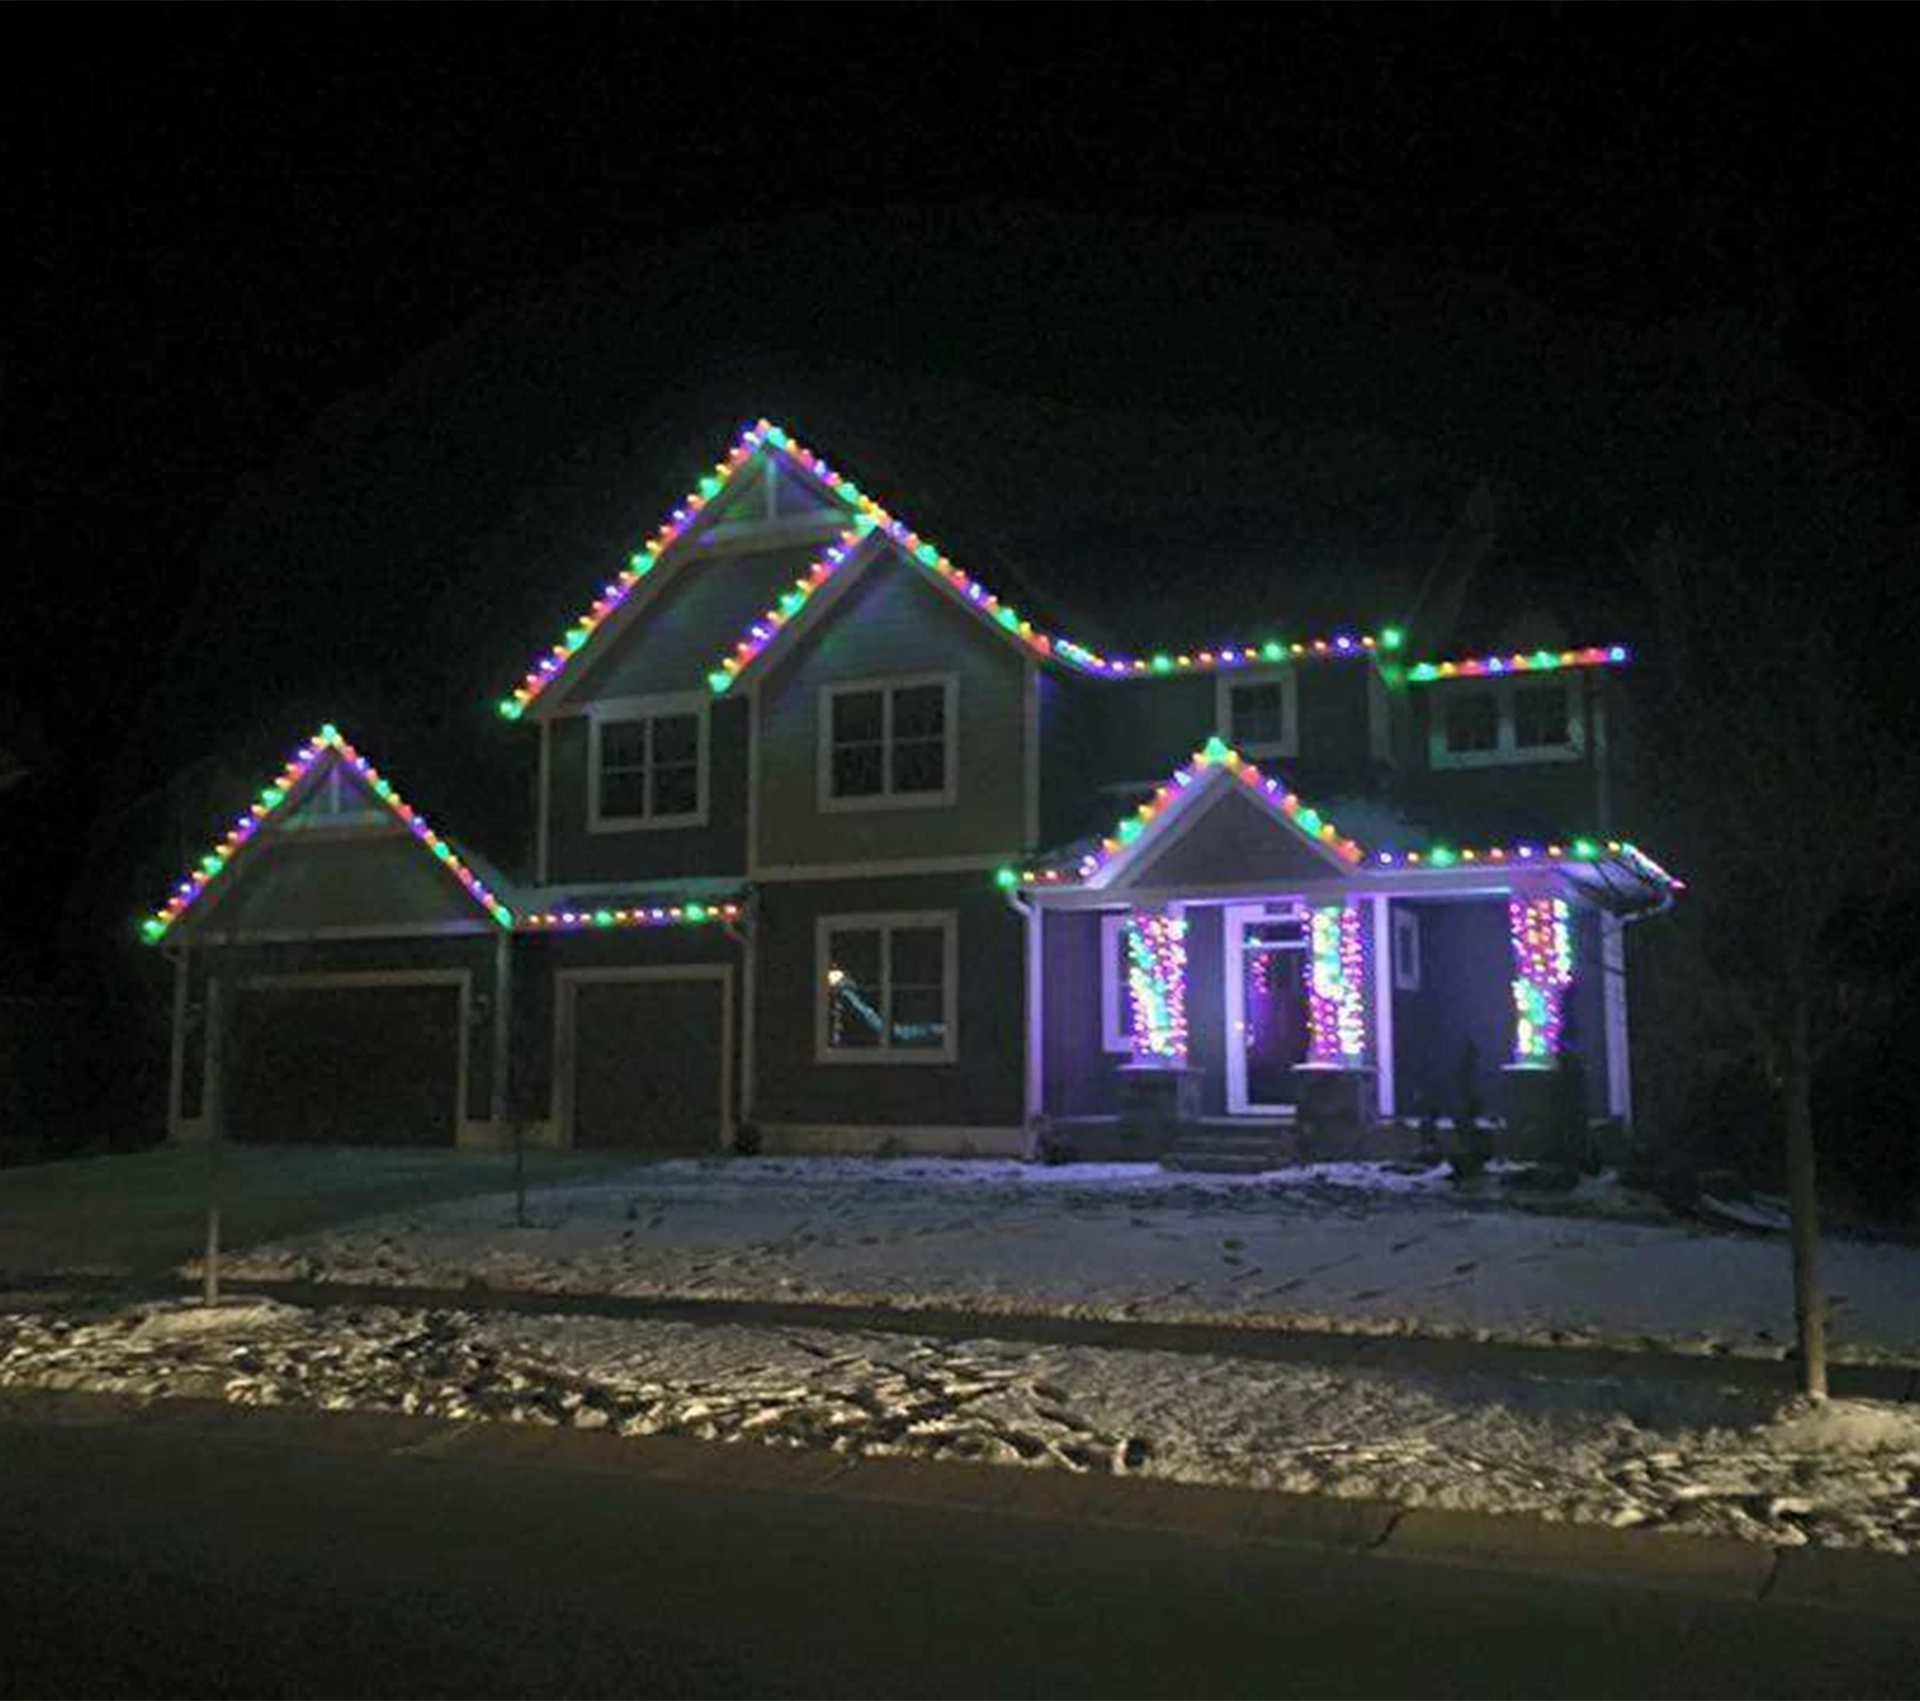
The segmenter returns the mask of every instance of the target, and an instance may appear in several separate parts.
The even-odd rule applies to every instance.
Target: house
[[[1036,624],[777,425],[756,423],[498,706],[539,754],[531,866],[506,875],[439,833],[341,731],[320,728],[143,926],[175,964],[170,1126],[174,1137],[498,1143],[516,1124],[553,1143],[712,1153],[749,1131],[767,1149],[1024,1153],[1043,1129],[1092,1149],[1164,1150],[1210,1129],[1268,1139],[1304,1128],[1326,1152],[1388,1150],[1412,1117],[1451,1114],[1468,1090],[1525,1150],[1574,1095],[1592,1120],[1630,1118],[1626,930],[1669,905],[1679,884],[1609,819],[1609,704],[1629,655],[1619,646],[1418,661],[1400,630],[1251,636],[1205,649],[1116,656]]]

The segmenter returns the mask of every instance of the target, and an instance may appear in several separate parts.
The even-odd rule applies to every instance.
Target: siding
[[[759,784],[757,862],[778,867],[968,855],[999,859],[1014,854],[1025,839],[1024,659],[1015,649],[928,581],[923,572],[887,553],[879,557],[839,603],[763,674],[754,693]],[[922,673],[950,673],[958,676],[956,802],[942,806],[823,812],[818,806],[818,751],[822,687],[869,678]]]
[[[1338,878],[1344,869],[1322,856],[1235,783],[1157,856],[1151,855],[1127,874],[1124,885],[1142,889],[1200,888],[1263,881],[1285,884]]]
[[[750,706],[743,700],[721,699],[708,705],[707,821],[702,826],[595,833],[587,829],[590,735],[586,716],[568,716],[553,723],[550,735],[549,878],[551,883],[634,881],[701,875],[743,875],[745,870]]]
[[[1116,1067],[1126,1058],[1104,1051],[1100,955],[1103,914],[1095,911],[1046,912],[1043,923],[1043,1001],[1045,1017],[1043,1080],[1043,1101],[1046,1114],[1055,1117],[1113,1116],[1118,1108]]]
[[[1478,1049],[1477,1085],[1484,1115],[1500,1114],[1504,1107],[1500,1071],[1512,1056],[1511,953],[1504,896],[1491,900],[1409,902],[1397,898],[1393,906],[1415,912],[1421,929],[1422,987],[1418,993],[1395,993],[1396,1090],[1401,1115],[1418,1116],[1430,1109],[1441,1117],[1455,1114],[1455,1072],[1464,1046],[1471,1041]]]
[[[984,873],[843,881],[781,883],[761,889],[757,919],[756,1027],[757,1089],[754,1120],[763,1124],[880,1126],[1013,1127],[1023,1121],[1025,1017],[1024,925]],[[953,1064],[823,1064],[815,1061],[816,919],[825,914],[943,910],[956,911],[958,1048]]]
[[[403,828],[389,827],[366,833],[281,835],[269,829],[237,869],[192,908],[182,920],[181,936],[190,941],[218,934],[334,928],[462,924],[490,930],[493,924],[448,871]]]

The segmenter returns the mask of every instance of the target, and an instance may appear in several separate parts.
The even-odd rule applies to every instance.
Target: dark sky
[[[1892,8],[875,8],[727,8],[14,11],[0,81],[0,142],[12,289],[0,336],[9,579],[0,738],[33,758],[38,778],[0,801],[9,888],[45,887],[43,913],[87,934],[174,858],[152,798],[202,757],[221,785],[272,760],[335,689],[371,748],[424,757],[471,737],[472,720],[603,572],[590,551],[642,532],[732,427],[761,407],[783,412],[943,537],[998,557],[1022,595],[1091,585],[1099,473],[1057,483],[1028,472],[1064,433],[1136,496],[1098,549],[1132,575],[1152,617],[1153,513],[1231,506],[1261,466],[1303,491],[1336,437],[1407,494],[1401,505],[1300,497],[1322,548],[1432,549],[1471,482],[1525,456],[1526,413],[1602,344],[1738,312],[1774,331],[1795,381],[1856,421],[1905,481],[1920,467],[1907,68]],[[1529,538],[1552,554],[1552,503],[1538,498]],[[11,961],[44,965],[45,923]],[[1483,422],[1513,420],[1510,451]]]

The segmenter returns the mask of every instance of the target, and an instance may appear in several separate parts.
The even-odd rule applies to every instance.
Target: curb
[[[1069,1521],[1166,1532],[1214,1543],[1274,1545],[1368,1555],[1386,1562],[1497,1570],[1920,1624],[1920,1561],[1856,1549],[1776,1548],[1729,1538],[1574,1524],[1530,1516],[1402,1507],[1386,1502],[1131,1477],[1079,1475],[1052,1468],[840,1454],[824,1450],[456,1420],[374,1411],[242,1406],[200,1396],[144,1396],[34,1388],[0,1389],[0,1422],[98,1428],[131,1423],[337,1453],[379,1453],[514,1469],[559,1470],[680,1485],[705,1492],[831,1495],[892,1507],[933,1506],[1001,1517]]]

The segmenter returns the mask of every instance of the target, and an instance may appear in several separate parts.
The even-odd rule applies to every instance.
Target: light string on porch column
[[[1355,1067],[1365,1062],[1366,1049],[1364,932],[1358,907],[1348,903],[1315,906],[1310,913],[1309,1012],[1310,1028],[1309,1063],[1324,1067]]]
[[[1131,1056],[1134,1064],[1184,1065],[1189,1051],[1185,1002],[1186,980],[1186,920],[1176,912],[1136,909],[1129,914],[1125,930],[1129,962],[1129,987],[1131,994]]]
[[[1509,899],[1508,916],[1515,971],[1512,986],[1515,1014],[1514,1061],[1518,1064],[1545,1065],[1554,1062],[1561,1048],[1565,991],[1571,983],[1573,971],[1570,917],[1567,902],[1560,898],[1516,897]]]

